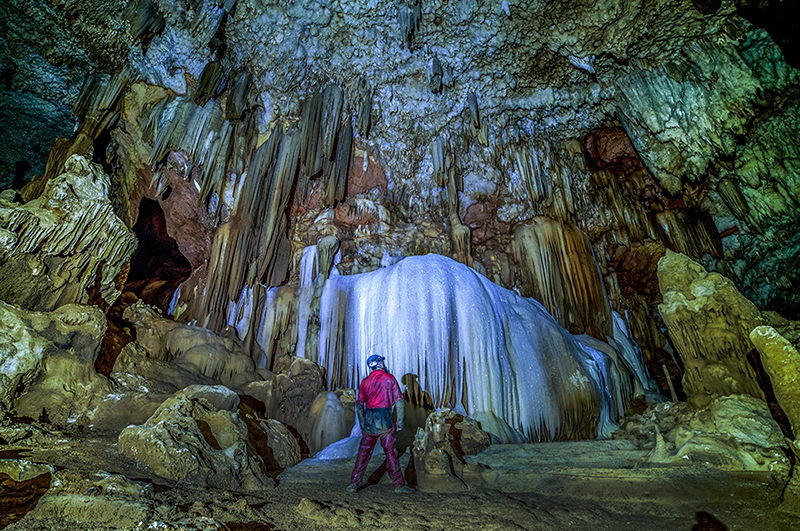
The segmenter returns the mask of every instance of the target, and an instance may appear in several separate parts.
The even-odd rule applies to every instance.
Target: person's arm
[[[362,403],[356,402],[355,407],[356,413],[358,420],[360,428],[363,430],[365,423],[365,417],[364,404]]]
[[[395,405],[397,417],[397,425],[396,427],[398,431],[403,430],[404,426],[405,406],[405,401],[401,398]]]

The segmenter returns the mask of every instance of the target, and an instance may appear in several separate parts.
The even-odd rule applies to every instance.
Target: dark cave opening
[[[139,207],[139,215],[136,223],[132,228],[139,242],[136,250],[130,260],[130,272],[123,291],[131,292],[146,303],[157,307],[167,314],[170,302],[178,286],[188,278],[192,270],[190,262],[182,254],[175,239],[168,234],[164,212],[157,201],[142,197]]]
[[[158,201],[142,198],[139,207],[139,215],[136,223],[132,228],[138,239],[138,247],[130,259],[127,277],[122,288],[123,293],[107,312],[108,328],[95,367],[100,374],[109,375],[112,371],[118,355],[124,346],[135,339],[135,326],[123,318],[124,310],[139,299],[148,304],[156,307],[166,314],[177,287],[188,278],[192,271],[191,264],[181,252],[175,239],[168,235],[164,212]]]
[[[795,68],[800,68],[800,48],[797,41],[800,34],[800,0],[785,0],[781,1],[771,0],[740,0],[737,10],[738,14],[756,26],[765,30],[780,48],[787,63]]]

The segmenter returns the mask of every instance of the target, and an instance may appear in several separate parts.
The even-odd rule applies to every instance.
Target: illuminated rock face
[[[0,205],[0,248],[5,256],[0,264],[0,298],[33,310],[47,311],[72,302],[84,304],[89,302],[94,284],[98,281],[99,297],[95,296],[98,303],[112,304],[120,294],[115,283],[117,276],[136,247],[137,241],[134,235],[115,214],[109,196],[110,180],[97,165],[92,164],[82,157],[75,155],[67,160],[62,174],[48,181],[43,195],[23,205],[9,204]]]
[[[94,364],[106,326],[102,312],[94,307],[73,304],[65,305],[52,312],[29,312],[0,301],[0,419],[6,412],[15,410],[19,414],[38,418],[43,414],[54,422],[65,424],[69,421],[85,425],[91,423],[91,411],[112,389],[111,382],[94,372]]]

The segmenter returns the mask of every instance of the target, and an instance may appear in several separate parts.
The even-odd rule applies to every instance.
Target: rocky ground
[[[158,530],[197,529],[258,530],[375,529],[416,530],[461,529],[511,530],[521,529],[624,530],[797,530],[798,517],[778,510],[783,485],[763,473],[730,474],[701,466],[643,466],[640,462],[643,452],[624,445],[624,441],[604,441],[494,446],[473,459],[483,466],[484,486],[451,493],[418,492],[408,495],[395,494],[384,472],[382,455],[373,457],[366,482],[355,495],[345,491],[353,460],[306,460],[278,476],[278,486],[265,492],[249,493],[196,487],[164,480],[117,451],[116,438],[74,430],[61,430],[47,424],[12,425],[5,424],[4,437],[23,429],[27,438],[0,447],[0,486],[0,530],[62,530],[151,529]],[[22,473],[8,473],[24,461],[47,464],[38,473],[32,464]],[[410,484],[416,480],[406,452],[401,460]]]

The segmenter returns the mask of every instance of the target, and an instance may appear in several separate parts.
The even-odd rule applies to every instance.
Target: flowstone
[[[73,155],[65,162],[62,174],[48,181],[41,196],[23,205],[0,203],[0,299],[31,310],[49,311],[68,303],[89,304],[92,289],[99,289],[99,298],[107,304],[112,304],[120,294],[115,282],[124,265],[137,246],[136,237],[115,214],[109,196],[110,180],[97,165],[78,155]]]

